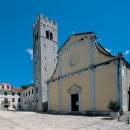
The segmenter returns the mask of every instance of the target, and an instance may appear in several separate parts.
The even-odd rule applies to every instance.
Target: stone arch
[[[76,94],[81,92],[81,87],[78,85],[73,85],[68,89],[68,93],[71,94]]]

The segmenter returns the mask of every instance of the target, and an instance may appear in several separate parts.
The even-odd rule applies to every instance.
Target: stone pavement
[[[117,120],[111,120],[107,118],[101,117],[91,117],[83,116],[65,115],[59,115],[43,114],[32,112],[12,112],[0,111],[0,130],[130,130],[130,125],[127,124],[122,122],[117,122]]]

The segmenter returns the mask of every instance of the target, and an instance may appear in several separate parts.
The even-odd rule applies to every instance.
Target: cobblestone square
[[[84,116],[66,115],[59,115],[43,114],[32,112],[14,112],[0,111],[0,130],[39,130],[130,130],[130,125],[127,124],[122,122],[117,122],[117,120],[112,120],[104,119],[104,117],[90,117]]]

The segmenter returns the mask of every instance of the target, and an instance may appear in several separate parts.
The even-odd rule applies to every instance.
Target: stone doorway
[[[72,112],[76,112],[79,111],[79,94],[72,94],[71,97],[71,110]]]

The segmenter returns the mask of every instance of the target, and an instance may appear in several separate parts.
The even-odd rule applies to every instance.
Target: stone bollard
[[[130,115],[127,119],[127,124],[130,124]]]
[[[118,123],[120,120],[120,116],[118,116]]]

